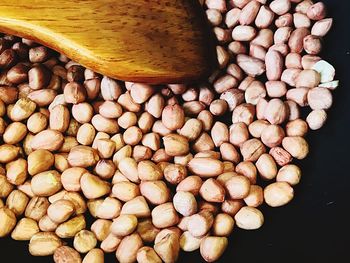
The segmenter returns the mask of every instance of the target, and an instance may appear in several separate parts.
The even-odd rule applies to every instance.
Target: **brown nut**
[[[28,79],[30,88],[34,90],[38,90],[46,87],[49,83],[51,78],[51,74],[49,70],[45,67],[40,65],[37,65],[29,70],[28,75]]]
[[[221,213],[217,215],[216,214],[213,225],[213,234],[216,236],[228,236],[232,233],[234,226],[234,219],[229,215],[225,213]]]
[[[202,184],[202,179],[198,176],[188,176],[177,185],[176,191],[181,191],[190,192],[194,195],[197,196],[199,192],[200,188]]]
[[[256,167],[253,162],[247,161],[243,161],[245,162],[241,162],[236,166],[235,171],[236,172],[248,178],[251,183],[252,184],[256,184],[257,176],[257,171]]]
[[[247,41],[251,41],[256,35],[256,30],[254,27],[246,25],[239,25],[235,27],[234,28],[232,32],[232,39],[236,41],[240,41],[242,42]]]
[[[45,215],[41,218],[40,219],[38,225],[40,230],[46,232],[54,232],[58,226],[58,224],[57,224],[51,220],[48,216],[49,215]]]
[[[119,132],[119,126],[117,120],[113,119],[106,118],[99,114],[92,116],[91,122],[95,129],[100,132],[104,132],[110,134],[114,134]]]
[[[249,139],[249,132],[246,124],[242,122],[240,123],[236,123],[231,125],[230,128],[230,137],[229,139],[231,144],[232,144],[235,146],[240,146]]]
[[[251,104],[245,103],[238,106],[233,110],[232,115],[232,122],[233,124],[238,123],[244,123],[247,125],[248,125],[253,122],[255,114],[255,106]]]
[[[66,246],[61,246],[55,250],[53,257],[55,263],[81,263],[81,257],[79,253],[77,251],[70,247]]]
[[[296,28],[291,34],[289,39],[288,44],[291,50],[291,52],[297,53],[301,53],[303,49],[303,40],[306,36],[310,34],[310,33],[309,29],[305,28]]]
[[[107,197],[101,202],[103,203],[99,204],[96,210],[96,216],[103,219],[113,219],[120,215],[122,204],[119,200],[111,197]]]

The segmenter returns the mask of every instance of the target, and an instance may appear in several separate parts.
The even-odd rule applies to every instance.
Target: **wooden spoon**
[[[206,76],[215,62],[212,40],[203,12],[198,0],[58,0],[54,1],[42,0],[0,0],[0,31],[6,33],[34,40],[59,52],[88,68],[105,75],[122,80],[128,81],[150,83],[177,83],[195,80]]]

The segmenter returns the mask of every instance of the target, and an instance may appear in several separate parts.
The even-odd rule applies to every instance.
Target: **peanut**
[[[30,40],[2,34],[0,38],[0,161],[0,215],[4,221],[0,228],[0,236],[8,235],[12,230],[12,238],[19,240],[30,240],[29,250],[32,255],[54,255],[54,262],[81,262],[80,253],[88,253],[82,262],[103,262],[105,253],[115,252],[118,262],[176,262],[181,247],[185,252],[200,249],[201,256],[208,262],[219,260],[227,245],[227,239],[235,225],[244,229],[256,229],[262,226],[264,218],[258,207],[265,203],[273,207],[286,205],[294,196],[293,187],[301,181],[301,170],[291,161],[305,158],[310,148],[304,138],[309,131],[321,128],[333,103],[332,91],[339,86],[333,66],[318,56],[322,48],[321,38],[329,32],[333,22],[332,18],[326,18],[326,6],[319,2],[296,0],[200,0],[218,43],[216,47],[217,67],[203,84],[173,84],[154,86],[142,83],[124,82],[100,75],[70,59]],[[91,231],[86,230],[85,211],[97,219],[91,224]],[[74,238],[73,245],[76,250],[66,247],[59,238]],[[261,180],[277,180],[263,189],[260,185]],[[231,113],[231,122],[223,121]],[[309,112],[301,108],[307,106],[313,110]],[[94,249],[100,241],[101,249]]]

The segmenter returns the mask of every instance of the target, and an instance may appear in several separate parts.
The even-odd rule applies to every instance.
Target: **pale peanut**
[[[253,207],[246,206],[241,208],[235,216],[234,218],[237,226],[240,228],[247,230],[252,230],[260,228],[264,222],[264,218],[262,213],[257,209]]]
[[[208,236],[203,239],[200,246],[200,252],[205,261],[210,262],[214,262],[218,260],[221,257],[225,250],[228,244],[228,241],[226,237],[222,237]]]
[[[140,197],[135,197],[135,198],[125,203],[122,208],[121,213],[122,214],[130,214],[134,215],[138,218],[140,218],[149,217],[151,214],[151,212],[149,207],[144,197],[142,196],[138,196]]]
[[[21,240],[19,241],[29,240],[36,234],[40,231],[38,225],[38,224],[35,220],[28,218],[21,218],[23,219],[19,220],[16,226],[12,232],[11,234],[11,238],[15,240]]]
[[[49,232],[40,232],[36,234],[30,239],[29,247],[29,251],[31,255],[36,256],[46,256],[53,255],[56,249],[57,249],[63,245],[62,242],[58,236],[53,233]]]
[[[136,233],[130,235],[123,238],[118,247],[116,253],[116,257],[119,262],[128,263],[136,262],[137,252],[143,245],[143,243],[141,237]]]
[[[286,182],[277,182],[267,186],[264,190],[264,197],[265,201],[269,206],[276,207],[282,206],[286,204],[291,201],[294,196],[294,192],[292,187]]]
[[[134,215],[121,215],[115,219],[114,220],[111,226],[111,232],[115,235],[121,237],[123,237],[132,234],[136,228],[138,223],[137,217]]]
[[[97,248],[90,250],[85,256],[83,260],[83,263],[104,263],[104,254],[102,250]]]

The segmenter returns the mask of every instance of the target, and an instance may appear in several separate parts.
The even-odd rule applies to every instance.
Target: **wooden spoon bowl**
[[[0,31],[34,40],[59,52],[88,68],[105,75],[122,80],[127,81],[150,83],[178,83],[195,80],[207,76],[215,63],[215,51],[211,35],[203,12],[197,0],[83,0],[58,0],[54,1],[40,0],[2,0],[0,4]]]

